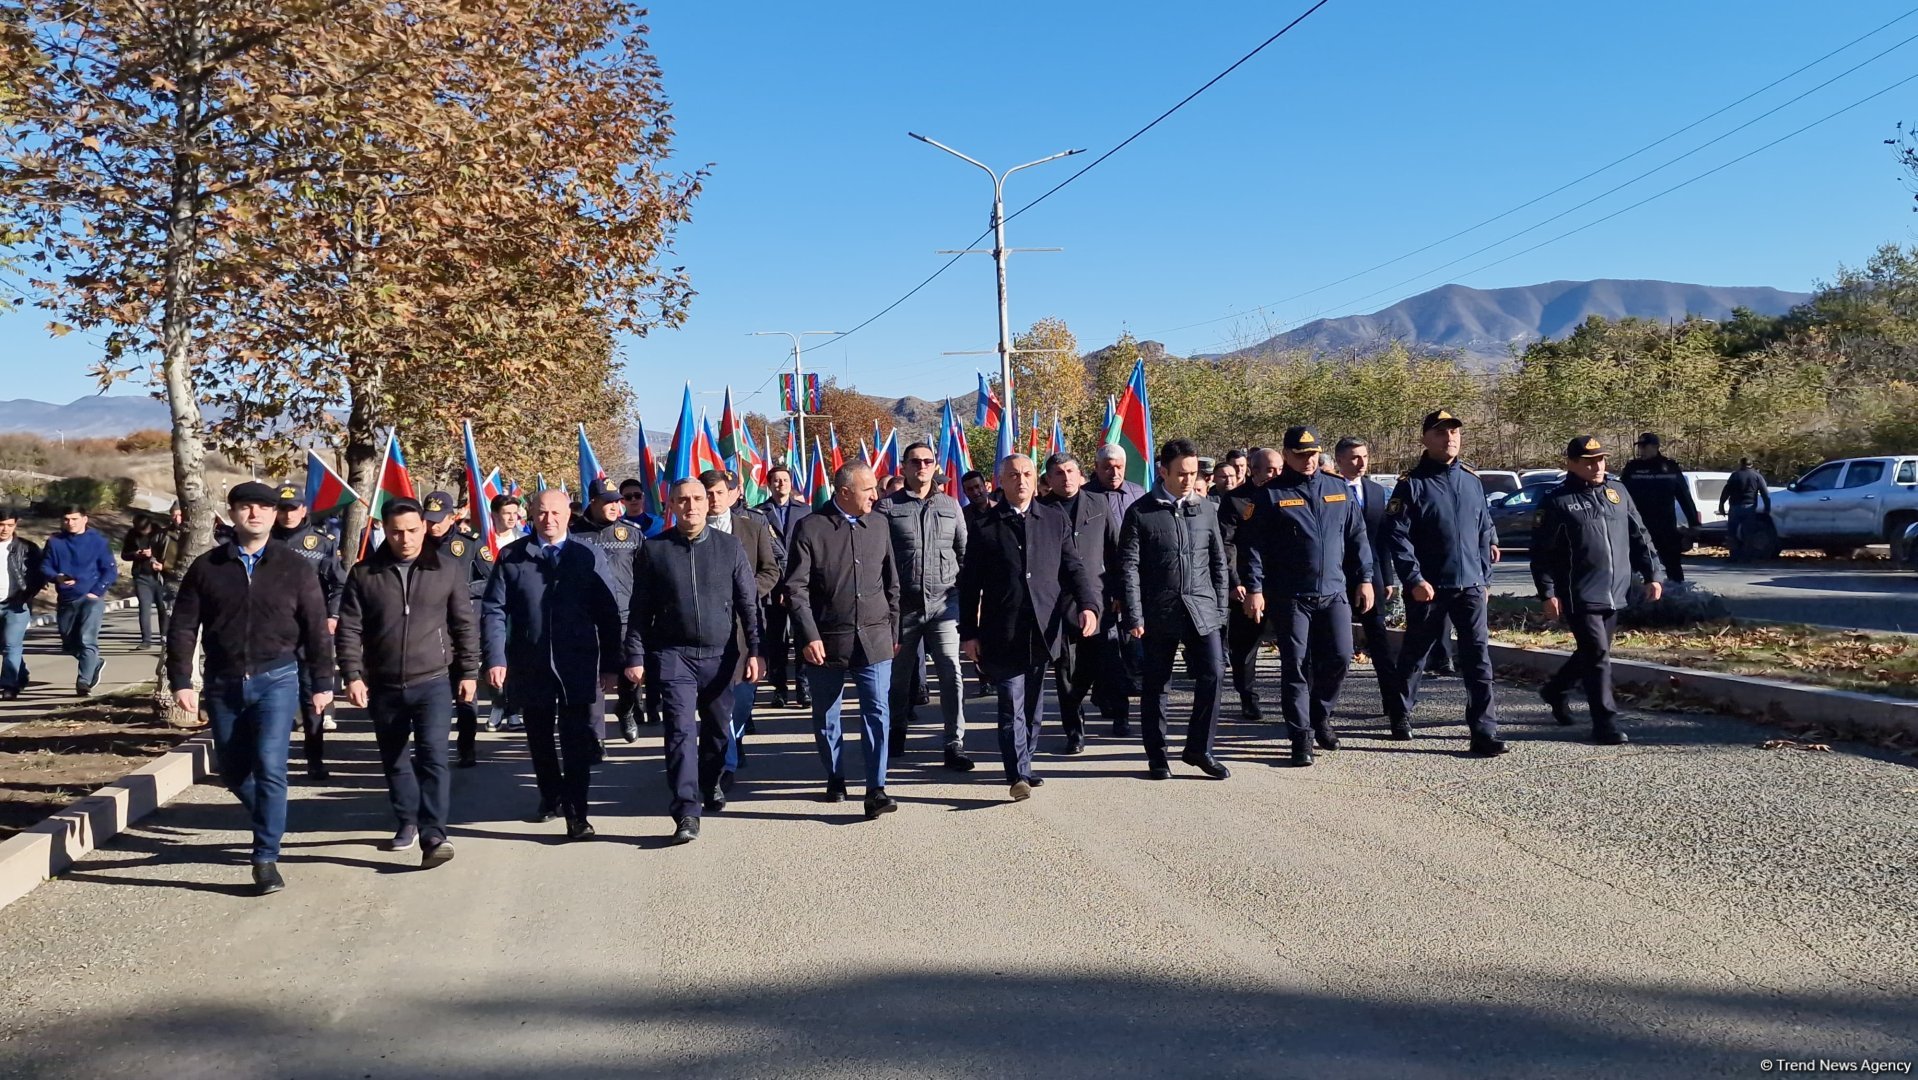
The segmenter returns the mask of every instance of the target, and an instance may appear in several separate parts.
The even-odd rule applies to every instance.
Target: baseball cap
[[[1322,448],[1314,432],[1308,427],[1300,425],[1288,428],[1283,437],[1283,445],[1285,450],[1293,452],[1317,452]]]
[[[1592,459],[1606,457],[1607,453],[1599,439],[1588,434],[1572,438],[1567,445],[1566,455],[1567,459]]]
[[[1439,427],[1463,427],[1462,421],[1447,409],[1440,408],[1425,415],[1422,430],[1427,432]]]
[[[245,481],[230,489],[227,501],[229,507],[239,505],[257,505],[275,507],[281,505],[281,497],[279,491],[269,485],[259,481]]]
[[[422,501],[415,506],[427,522],[437,524],[454,512],[455,500],[450,493],[436,490],[428,493]]]

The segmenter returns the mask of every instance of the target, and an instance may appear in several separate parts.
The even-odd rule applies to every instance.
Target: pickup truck
[[[1836,557],[1850,556],[1863,546],[1889,542],[1896,553],[1908,529],[1918,522],[1918,456],[1846,458],[1823,463],[1786,486],[1771,488],[1772,515],[1753,524],[1746,545],[1754,557],[1774,557],[1783,549],[1819,548]]]

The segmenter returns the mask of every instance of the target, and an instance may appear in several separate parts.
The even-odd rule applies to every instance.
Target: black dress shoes
[[[1248,721],[1259,721],[1263,719],[1263,715],[1260,703],[1257,699],[1246,698],[1241,700],[1240,711],[1242,718]]]
[[[1508,747],[1504,741],[1496,739],[1473,739],[1467,752],[1473,756],[1490,758],[1502,755],[1508,752]]]
[[[1296,767],[1308,767],[1314,764],[1313,748],[1307,744],[1293,744],[1291,752],[1291,764]]]
[[[1083,734],[1079,732],[1072,732],[1065,736],[1062,753],[1066,755],[1077,755],[1083,753],[1085,746]]]
[[[557,805],[541,802],[533,814],[526,819],[530,823],[545,823],[554,820],[559,816]]]
[[[1024,778],[1031,788],[1037,788],[1043,786],[1045,782],[1043,778],[1039,776],[1029,774]]]
[[[778,690],[774,690],[770,696],[768,704],[770,708],[777,709],[784,709],[789,707],[787,697],[784,691]]]
[[[898,807],[897,802],[887,795],[884,788],[874,788],[867,793],[864,800],[864,813],[867,820],[872,820],[883,814],[895,812]]]
[[[950,771],[961,772],[970,772],[974,767],[973,761],[959,749],[950,748],[945,751],[944,760],[944,767]]]
[[[1561,726],[1570,726],[1575,723],[1575,718],[1570,710],[1566,696],[1562,694],[1555,696],[1541,689],[1539,693],[1540,698],[1549,706],[1553,719]]]
[[[1321,729],[1314,729],[1314,740],[1317,748],[1330,751],[1338,750],[1340,744],[1337,734],[1328,726]]]
[[[591,839],[596,836],[596,830],[585,818],[569,820],[567,827],[567,840],[572,841],[582,841]]]
[[[675,845],[688,843],[698,838],[700,831],[701,819],[695,816],[686,816],[677,820],[675,832],[672,834],[670,842]]]
[[[276,862],[253,863],[252,870],[254,896],[265,896],[285,889],[285,882],[278,871]]]
[[[718,787],[707,793],[703,802],[704,811],[716,813],[724,810],[728,802],[726,790]]]
[[[1230,770],[1213,756],[1209,754],[1203,755],[1182,755],[1182,762],[1197,768],[1206,775],[1214,779],[1227,779],[1230,775]]]
[[[846,781],[842,778],[830,778],[827,783],[823,801],[830,803],[836,803],[845,801],[847,793]]]
[[[1113,721],[1112,728],[1112,735],[1116,738],[1129,738],[1131,735],[1131,728],[1128,721],[1123,719]]]
[[[1172,773],[1167,762],[1161,759],[1149,762],[1149,778],[1153,780],[1166,780],[1171,778]]]
[[[626,714],[619,717],[619,728],[622,736],[628,744],[635,743],[639,740],[639,725],[636,716],[632,714]]]
[[[1408,721],[1397,721],[1390,724],[1390,739],[1397,741],[1411,741],[1414,735]]]
[[[1593,742],[1598,745],[1613,746],[1626,744],[1630,741],[1627,735],[1615,728],[1601,728],[1595,730],[1593,736]]]

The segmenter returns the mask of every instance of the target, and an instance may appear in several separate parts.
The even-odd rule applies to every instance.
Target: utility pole
[[[1003,191],[1006,179],[1015,172],[1083,152],[1083,149],[1072,149],[1013,167],[999,173],[977,160],[926,136],[909,132],[910,137],[942,150],[983,170],[993,179],[994,195],[991,219],[995,245],[991,250],[996,265],[999,342],[997,351],[1000,363],[1002,406],[1007,417],[1012,417],[1014,409],[1014,393],[1011,358],[1012,354],[1007,288],[1007,255],[1013,250],[1006,247]],[[976,251],[962,252],[940,252],[940,254],[983,253]],[[1057,251],[1053,249],[1016,249],[1024,251]]]
[[[792,341],[795,401],[799,408],[793,415],[797,424],[796,451],[803,457],[805,453],[805,389],[802,348],[802,338],[806,336],[844,336],[842,331],[805,331],[801,332],[779,331],[752,332],[749,336],[786,336]],[[768,455],[772,452],[769,446]]]

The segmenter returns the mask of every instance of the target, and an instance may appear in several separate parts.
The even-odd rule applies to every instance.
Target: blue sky
[[[1448,281],[1489,288],[1559,279],[1636,277],[1804,290],[1886,241],[1913,242],[1912,198],[1884,140],[1899,120],[1918,121],[1918,82],[1907,85],[1674,195],[1471,277],[1469,271],[1713,167],[1918,71],[1918,40],[1679,164],[1526,237],[1444,271],[1434,269],[1696,146],[1918,31],[1918,14],[1682,137],[1495,225],[1360,279],[1262,310],[1509,209],[1693,121],[1909,9],[1903,1],[1810,5],[1769,0],[1619,0],[1606,6],[1507,0],[1441,5],[1400,0],[1337,0],[1160,126],[1009,226],[1012,245],[1066,249],[1013,257],[1009,283],[1015,328],[1049,314],[1065,318],[1088,349],[1129,330],[1183,353],[1241,345],[1315,316],[1370,311]],[[963,5],[854,2],[808,5],[678,1],[660,4],[649,21],[677,113],[679,162],[715,170],[677,247],[698,291],[687,326],[626,343],[628,367],[650,427],[667,426],[688,372],[705,391],[731,383],[747,408],[775,408],[771,376],[787,354],[783,339],[747,337],[755,329],[847,329],[890,303],[986,226],[990,192],[984,173],[906,137],[919,130],[1000,168],[1074,146],[1092,153],[1014,176],[1007,204],[1016,209],[1164,110],[1309,5],[1218,0],[1180,6],[979,0]],[[991,260],[972,255],[879,323],[808,353],[809,366],[873,394],[964,394],[990,357],[941,357],[946,350],[991,348],[996,336]],[[78,336],[47,341],[41,314],[0,317],[5,395],[65,400],[91,391],[82,371],[98,347]]]

